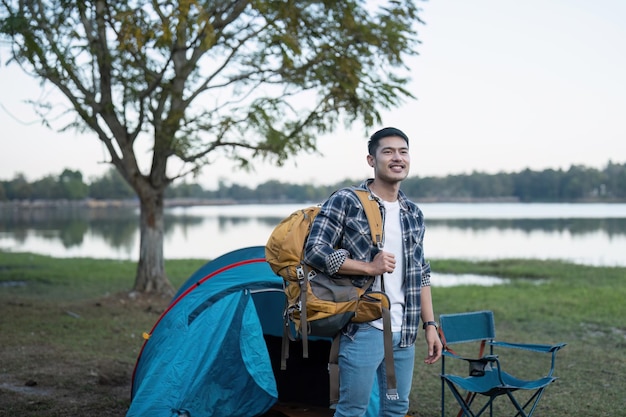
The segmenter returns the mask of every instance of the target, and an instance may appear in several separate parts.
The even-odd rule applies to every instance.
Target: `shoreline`
[[[104,209],[127,208],[136,208],[140,206],[138,199],[109,199],[103,200],[89,199],[81,200],[24,200],[0,201],[0,211],[13,210],[66,209]],[[626,200],[618,199],[584,199],[569,201],[531,201],[525,202],[513,197],[495,198],[426,198],[422,199],[410,197],[419,204],[429,203],[475,204],[483,204],[487,203],[496,204],[577,204],[625,204]],[[224,199],[178,198],[164,199],[164,208],[176,207],[240,205],[260,204],[264,205],[285,204],[300,204],[305,205],[316,204],[309,201],[287,200],[246,200]]]

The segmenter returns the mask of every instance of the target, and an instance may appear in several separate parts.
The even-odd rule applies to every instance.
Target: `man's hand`
[[[426,339],[428,350],[428,356],[424,359],[424,363],[428,364],[432,364],[438,361],[442,354],[442,344],[436,329],[434,326],[427,326],[425,331]]]
[[[394,271],[396,264],[395,255],[389,252],[381,251],[374,256],[374,258],[371,263],[372,271],[369,275],[373,276],[380,275],[384,273],[391,273]]]

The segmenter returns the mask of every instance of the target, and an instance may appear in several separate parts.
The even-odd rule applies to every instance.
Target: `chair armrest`
[[[456,359],[467,361],[477,361],[486,363],[489,362],[494,362],[498,360],[498,355],[485,355],[479,358],[469,358],[461,356],[452,352],[448,350],[444,350],[442,355]]]
[[[547,376],[552,376],[555,369],[556,355],[558,351],[562,348],[566,346],[566,343],[559,343],[554,345],[536,344],[513,343],[492,341],[490,345],[506,348],[513,348],[526,350],[534,352],[543,353],[547,353],[551,354],[551,364]]]
[[[514,343],[492,341],[488,342],[493,346],[508,348],[512,348],[546,353],[555,352],[562,348],[566,346],[566,343],[561,343],[553,345],[541,344]]]

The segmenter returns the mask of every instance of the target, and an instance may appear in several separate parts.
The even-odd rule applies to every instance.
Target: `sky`
[[[383,123],[370,129],[357,125],[318,137],[319,155],[297,155],[282,168],[256,162],[254,172],[235,170],[229,161],[221,160],[205,168],[194,181],[213,189],[218,180],[253,187],[271,179],[290,183],[333,184],[346,178],[360,180],[373,175],[366,161],[366,138],[380,127],[392,126],[402,129],[410,138],[411,176],[444,176],[454,174],[516,172],[523,170],[568,169],[572,164],[602,169],[609,161],[626,164],[626,0],[614,0],[432,0],[419,3],[423,25],[418,26],[419,55],[408,60],[412,80],[408,88],[417,100],[405,100],[392,110],[383,112]],[[0,57],[0,180],[10,180],[19,172],[32,181],[48,175],[58,175],[66,168],[81,171],[86,180],[101,175],[109,169],[106,151],[94,135],[58,131],[43,127],[28,100],[36,100],[43,95],[38,81],[24,74],[14,65],[4,66],[8,56],[3,52]]]

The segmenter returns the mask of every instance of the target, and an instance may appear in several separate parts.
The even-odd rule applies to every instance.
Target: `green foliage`
[[[538,201],[548,202],[596,200],[626,200],[626,182],[617,181],[626,177],[626,164],[616,164],[609,161],[606,167],[600,170],[582,166],[573,165],[567,171],[548,169],[541,171],[524,170],[516,173],[501,173],[490,175],[478,172],[466,175],[453,175],[445,177],[410,177],[401,185],[405,193],[421,200],[426,199],[483,199],[487,198],[498,199],[511,199],[523,202]]]
[[[111,169],[101,177],[93,179],[89,187],[89,197],[96,199],[127,199],[132,198],[135,194],[133,190],[123,178],[118,171],[114,169]]]
[[[71,200],[77,200],[86,198],[89,191],[88,185],[83,182],[82,174],[78,171],[74,171],[66,169],[62,172],[59,178],[60,194]]]
[[[418,8],[413,0],[390,1],[374,7],[359,1],[313,2],[302,0],[286,2],[147,2],[137,1],[119,2],[46,0],[39,2],[22,2],[7,0],[0,3],[0,35],[9,43],[11,59],[43,80],[49,81],[65,95],[77,117],[69,127],[94,131],[111,155],[111,162],[138,191],[140,181],[157,190],[164,189],[171,180],[166,177],[166,161],[173,157],[189,167],[182,175],[193,172],[209,162],[208,155],[220,153],[247,167],[254,158],[269,158],[280,164],[301,151],[314,151],[318,134],[332,131],[343,117],[348,124],[360,120],[368,127],[380,121],[379,109],[395,107],[404,98],[413,97],[405,88],[409,74],[403,59],[417,53]],[[153,162],[149,176],[139,175],[133,142],[147,134],[151,133]]]
[[[626,199],[626,164],[615,164],[611,162],[602,170],[577,166],[565,171],[546,170],[539,172],[527,170],[515,173],[502,173],[491,175],[476,172],[468,175],[453,175],[445,177],[410,177],[403,183],[403,190],[417,201],[436,200],[510,199],[524,202],[539,201],[622,201]],[[134,192],[117,171],[112,169],[101,177],[92,179],[89,185],[82,184],[80,173],[67,170],[60,177],[48,176],[29,184],[20,173],[11,181],[0,181],[0,200],[31,199],[78,199],[87,192],[90,198],[101,199],[126,199],[134,197]],[[358,184],[361,180],[344,180],[328,186],[299,185],[270,180],[253,188],[219,181],[217,191],[204,190],[199,184],[184,182],[174,183],[166,192],[166,198],[224,199],[242,202],[256,201],[273,202],[321,202],[336,188]],[[69,172],[76,181],[67,181],[64,177]],[[67,192],[62,191],[61,185],[68,188]]]
[[[7,181],[0,181],[0,189],[4,190],[4,198],[0,195],[0,200],[30,200],[34,199],[47,200],[81,200],[86,198],[89,194],[90,186],[84,183],[81,172],[66,169],[57,177],[50,175],[42,178],[31,183],[28,182],[22,174],[17,174],[13,180]]]

